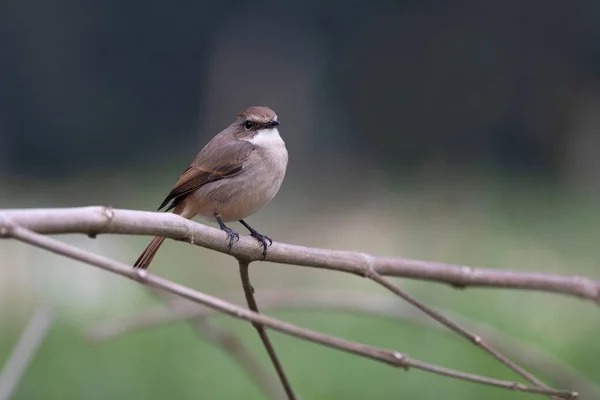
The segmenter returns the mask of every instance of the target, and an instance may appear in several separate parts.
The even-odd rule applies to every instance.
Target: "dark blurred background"
[[[273,2],[245,1],[144,2],[101,0],[93,2],[4,0],[0,5],[0,207],[45,207],[99,204],[153,211],[200,148],[246,106],[266,105],[277,111],[290,155],[288,174],[278,198],[249,221],[274,239],[318,247],[337,248],[471,265],[597,276],[600,176],[600,2],[591,1],[419,1]],[[15,399],[144,398],[262,398],[259,390],[227,356],[196,337],[188,325],[180,324],[133,334],[102,345],[88,342],[82,332],[94,322],[135,312],[156,302],[142,287],[16,243],[0,242],[0,362],[5,359],[37,302],[57,305],[60,317],[17,390]],[[491,325],[550,354],[591,382],[599,382],[596,308],[583,302],[545,294],[475,289],[457,291],[431,284],[397,281],[422,299]],[[272,334],[295,387],[304,399],[379,398],[438,398],[477,398],[520,399],[528,396],[427,375],[419,371],[403,372]],[[407,352],[414,357],[453,368],[514,380],[514,376],[460,339],[408,323],[349,313],[272,311],[275,316],[322,331]],[[157,256],[154,271],[217,296],[239,290],[235,263],[228,257],[169,241]],[[261,289],[353,290],[362,295],[381,290],[354,277],[279,265],[257,264],[252,269],[259,302]],[[149,238],[89,238],[72,235],[63,239],[101,254],[127,262],[133,262]],[[239,333],[271,372],[263,350],[250,326],[221,317],[215,320]]]

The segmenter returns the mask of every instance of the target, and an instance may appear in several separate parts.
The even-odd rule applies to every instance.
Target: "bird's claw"
[[[256,238],[259,243],[259,244],[263,249],[262,256],[263,254],[263,261],[266,257],[267,253],[267,248],[272,245],[272,239],[265,235],[263,235],[255,231],[254,231],[250,233],[252,237]]]
[[[230,253],[234,242],[235,240],[235,242],[239,241],[239,234],[231,229],[227,227],[224,227],[223,230],[227,235],[229,243],[228,244],[228,250]]]

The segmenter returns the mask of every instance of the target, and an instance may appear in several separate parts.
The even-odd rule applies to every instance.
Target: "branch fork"
[[[391,276],[425,280],[449,284],[455,287],[477,286],[534,290],[563,294],[600,302],[600,282],[589,278],[570,276],[486,269],[398,258],[378,257],[363,253],[318,249],[279,243],[273,243],[267,256],[266,261],[339,271],[362,276],[385,288],[444,326],[472,342],[532,384],[528,385],[460,372],[413,359],[400,352],[375,347],[334,337],[306,329],[260,314],[249,279],[248,268],[250,262],[261,260],[263,255],[253,238],[242,237],[230,253],[239,261],[240,274],[249,310],[165,279],[144,270],[137,269],[50,238],[42,234],[83,233],[93,237],[101,233],[155,235],[188,242],[223,253],[229,253],[224,232],[187,220],[175,215],[98,207],[63,209],[0,210],[0,237],[12,238],[103,269],[134,280],[141,284],[162,290],[237,318],[251,322],[256,328],[277,372],[289,400],[296,398],[266,332],[267,327],[299,338],[405,369],[414,368],[455,378],[513,390],[567,399],[577,399],[578,393],[573,391],[552,389],[495,349],[480,337],[416,299],[384,277]]]

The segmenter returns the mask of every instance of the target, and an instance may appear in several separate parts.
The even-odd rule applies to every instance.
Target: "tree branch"
[[[344,264],[344,271],[364,276],[374,281],[410,303],[447,327],[480,347],[509,368],[530,382],[545,388],[544,383],[496,350],[483,340],[480,336],[473,334],[411,296],[381,276],[378,270],[378,263],[383,259],[360,253],[345,253],[360,257],[350,265]],[[278,359],[265,331],[255,325],[283,384],[289,397],[291,389]],[[104,209],[109,224],[114,224],[116,213],[121,210]],[[244,285],[247,300],[252,310],[258,311],[252,308],[252,304],[256,305],[250,291],[249,283]],[[248,255],[233,254],[240,260],[252,260]],[[339,255],[346,252],[337,252],[329,251],[328,261],[332,258],[332,253]],[[307,258],[306,249],[301,256],[306,263]],[[328,265],[321,260],[317,266],[323,267]],[[324,251],[319,249],[310,249],[313,253]],[[197,242],[197,238],[193,235],[190,242]],[[240,262],[240,271],[244,280],[242,264]],[[272,250],[269,259],[274,258]],[[294,254],[288,253],[293,259]],[[299,264],[298,259],[293,264]],[[246,274],[248,265],[246,261]]]
[[[373,317],[400,319],[421,326],[447,332],[441,325],[395,299],[373,293],[358,293],[354,291],[328,290],[261,290],[260,296],[261,308],[271,310],[294,311],[304,311],[315,310],[329,312],[343,311],[353,313],[358,312]],[[507,336],[491,325],[475,321],[447,310],[441,311],[463,324],[484,333],[491,342],[501,348],[513,358],[531,367],[561,386],[570,386],[577,387],[582,398],[600,400],[600,388],[587,380],[580,372],[562,363],[538,348],[532,343]],[[208,317],[217,314],[214,310],[179,300],[173,309],[168,309],[161,306],[154,306],[127,316],[118,317],[111,320],[93,325],[87,331],[88,338],[98,341],[107,341],[135,331],[161,326],[196,317]],[[240,301],[238,293],[231,293],[223,297],[231,301]]]
[[[481,337],[470,332],[457,323],[421,302],[384,278],[375,272],[371,272],[367,277],[387,289],[449,329],[478,346],[517,374],[524,378],[529,382],[544,388],[549,388],[543,382],[511,360],[499,351],[494,348]]]
[[[278,243],[272,243],[265,261],[340,271],[365,276],[372,270],[383,276],[390,276],[424,280],[447,284],[461,288],[472,286],[532,290],[562,294],[590,300],[600,304],[600,281],[587,277],[479,268],[399,258],[368,256],[371,262],[371,270],[365,264],[365,253],[329,250]],[[183,218],[173,214],[114,209],[98,206],[77,208],[10,210],[0,211],[0,221],[4,219],[39,233],[50,234],[85,233],[92,237],[102,233],[162,236],[191,243],[249,261],[262,260],[262,252],[256,241],[249,237],[241,237],[229,254],[224,232]]]
[[[566,390],[558,390],[528,386],[520,383],[507,381],[465,373],[427,363],[414,359],[409,358],[402,353],[334,337],[299,327],[246,309],[220,299],[194,290],[139,269],[133,269],[129,266],[61,242],[57,240],[38,234],[30,230],[10,222],[0,222],[0,237],[10,237],[21,241],[98,267],[111,272],[134,280],[145,285],[165,290],[181,297],[207,306],[234,317],[263,325],[272,329],[309,341],[398,367],[406,369],[413,368],[458,379],[524,392],[561,397],[565,399],[576,399],[579,393]],[[259,252],[256,247],[254,252]]]
[[[288,399],[292,400],[296,399],[293,389],[284,371],[283,367],[271,342],[265,328],[261,325],[253,322],[252,324],[257,331],[262,342],[268,354],[280,380],[288,398]],[[249,309],[259,314],[258,306],[254,297],[254,289],[251,284],[249,274],[249,263],[245,261],[239,260],[239,268],[242,285],[246,300]]]

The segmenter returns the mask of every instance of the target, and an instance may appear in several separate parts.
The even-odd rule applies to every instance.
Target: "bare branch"
[[[421,326],[438,329],[443,332],[449,332],[438,323],[395,299],[373,293],[359,293],[355,291],[325,290],[290,290],[262,290],[259,296],[263,309],[292,311],[297,310],[306,310],[360,312],[370,316],[401,319]],[[582,398],[600,400],[600,388],[587,380],[581,373],[547,354],[532,343],[509,337],[490,325],[472,320],[447,310],[441,310],[444,314],[461,323],[485,334],[488,339],[512,357],[540,372],[559,385],[578,387]],[[208,317],[215,314],[214,310],[193,305],[185,301],[177,301],[174,312],[161,306],[154,306],[127,316],[120,317],[94,325],[88,329],[87,334],[92,340],[103,341],[110,340],[135,331],[178,322],[195,317]],[[237,302],[241,301],[238,293],[231,293],[223,297],[228,300]]]
[[[257,331],[262,342],[265,347],[285,391],[288,399],[292,400],[296,399],[293,389],[284,371],[283,367],[271,342],[265,328],[261,325],[253,322],[252,324]],[[251,284],[249,274],[249,263],[245,261],[239,260],[239,265],[240,275],[245,296],[249,309],[259,314],[258,306],[254,297],[254,289]]]
[[[0,210],[0,220],[4,219],[37,232],[48,234],[83,233],[93,236],[103,233],[149,235],[157,235],[188,242],[223,253],[228,253],[227,243],[224,232],[180,217],[173,214],[114,209],[100,206],[92,207],[53,209]],[[585,277],[504,270],[487,269],[399,258],[369,256],[372,264],[372,269],[380,275],[418,279],[448,284],[461,288],[472,286],[533,290],[563,294],[590,300],[600,304],[600,281]],[[365,253],[329,250],[278,243],[272,243],[265,261],[341,271],[364,276]],[[242,237],[234,246],[230,254],[239,259],[250,261],[262,260],[262,251],[252,237]]]
[[[22,376],[36,352],[46,336],[52,324],[54,317],[54,312],[50,307],[43,305],[39,305],[36,309],[31,318],[0,373],[0,400],[6,400],[10,399]]]
[[[414,359],[409,358],[402,353],[334,337],[299,327],[246,309],[220,299],[197,291],[147,272],[146,270],[133,269],[129,266],[44,236],[17,225],[6,222],[0,225],[0,237],[11,237],[58,254],[93,265],[116,274],[135,280],[140,283],[152,287],[162,289],[186,299],[202,304],[234,317],[259,324],[292,336],[374,360],[405,369],[414,368],[458,379],[524,392],[555,396],[567,399],[576,399],[579,393],[566,390],[558,390],[527,386],[520,383],[507,381],[465,373],[427,363]]]
[[[452,331],[465,338],[481,348],[497,360],[505,365],[514,372],[524,378],[529,382],[542,387],[549,388],[543,382],[508,358],[499,351],[495,349],[481,337],[470,332],[457,323],[433,309],[429,307],[414,297],[410,295],[375,272],[370,270],[366,275],[370,279],[379,284],[409,303]]]

